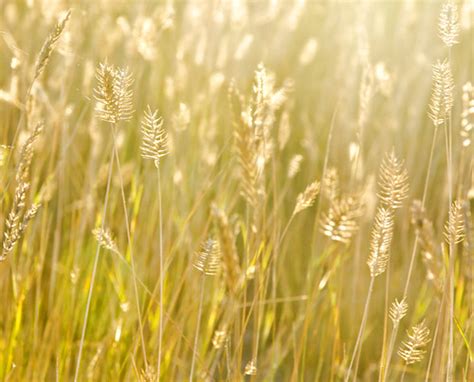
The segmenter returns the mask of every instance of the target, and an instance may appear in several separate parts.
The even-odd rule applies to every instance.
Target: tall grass
[[[27,1],[4,0],[0,5],[0,215],[1,250],[0,379],[7,381],[87,380],[198,381],[373,381],[468,381],[473,379],[474,154],[472,140],[474,121],[471,45],[474,10],[468,1],[435,0],[430,2],[244,1],[201,2]]]

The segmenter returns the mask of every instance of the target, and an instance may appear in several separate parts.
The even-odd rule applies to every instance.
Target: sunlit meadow
[[[252,0],[166,1],[84,0],[0,0],[0,380],[13,381],[474,381],[473,261],[474,257],[474,174],[473,1],[440,0]]]

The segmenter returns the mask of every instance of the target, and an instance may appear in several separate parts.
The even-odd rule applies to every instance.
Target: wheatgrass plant
[[[190,382],[194,379],[194,373],[195,363],[198,346],[198,342],[203,303],[204,298],[205,276],[212,276],[216,275],[220,267],[221,261],[221,253],[219,244],[216,240],[209,238],[202,244],[202,248],[196,254],[193,264],[194,268],[195,268],[202,273],[201,280],[198,314],[194,341],[193,354],[191,364],[191,369],[189,377]]]
[[[152,160],[157,171],[157,188],[159,211],[159,256],[160,272],[159,276],[160,284],[160,307],[158,346],[157,374],[159,379],[161,370],[161,362],[164,310],[163,298],[164,294],[164,281],[165,277],[164,266],[163,243],[162,203],[161,188],[160,159],[169,153],[168,140],[168,136],[166,131],[163,127],[163,119],[158,114],[157,110],[154,111],[148,106],[143,119],[141,128],[143,139],[141,147],[141,153],[143,158]]]
[[[401,381],[403,381],[405,376],[408,365],[419,362],[422,360],[425,353],[425,348],[429,341],[429,336],[430,332],[426,325],[424,321],[414,326],[408,334],[408,340],[403,342],[398,352],[398,354],[405,362],[401,378]]]
[[[100,232],[105,232],[106,215],[114,161],[117,163],[127,233],[127,239],[131,255],[131,263],[137,313],[138,317],[142,348],[145,366],[148,367],[147,362],[145,345],[143,335],[143,326],[141,320],[141,314],[131,238],[130,236],[128,215],[125,200],[121,168],[118,154],[116,138],[116,127],[119,122],[129,120],[133,111],[132,104],[132,92],[130,88],[132,83],[132,78],[127,69],[117,68],[106,63],[100,63],[97,72],[96,76],[98,84],[94,91],[95,97],[97,102],[96,109],[97,114],[100,119],[110,124],[113,138],[112,151],[109,161],[109,169],[107,177],[107,185],[104,202]],[[77,381],[79,376],[82,353],[93,290],[98,266],[101,243],[99,239],[97,246],[84,316],[82,331],[77,360],[74,380]]]
[[[379,174],[379,191],[377,195],[381,204],[377,209],[371,236],[369,257],[367,262],[371,276],[365,305],[359,331],[345,380],[348,381],[351,376],[352,368],[355,367],[355,375],[357,375],[359,356],[363,336],[366,325],[370,303],[374,286],[375,278],[386,271],[390,260],[390,255],[394,229],[394,216],[395,210],[400,208],[403,201],[408,197],[408,175],[403,162],[397,158],[393,149],[386,156],[381,164]],[[390,357],[390,349],[388,354]]]
[[[439,35],[441,39],[448,48],[447,68],[441,74],[444,82],[443,103],[444,112],[445,116],[444,120],[447,164],[448,169],[447,173],[448,181],[448,201],[450,208],[453,202],[453,170],[453,145],[452,141],[453,137],[452,114],[452,94],[454,86],[452,83],[451,66],[452,47],[459,42],[457,40],[459,32],[458,14],[457,7],[454,1],[449,0],[442,5],[439,20]],[[449,301],[450,305],[449,316],[449,346],[448,355],[447,380],[453,380],[454,345],[453,340],[454,332],[454,301],[455,295],[454,288],[454,249],[452,244],[450,244],[449,257],[449,281],[450,285],[449,290]]]

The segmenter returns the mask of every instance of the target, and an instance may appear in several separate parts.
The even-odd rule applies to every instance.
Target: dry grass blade
[[[347,244],[349,243],[352,237],[359,228],[358,219],[362,214],[363,206],[361,203],[360,198],[356,196],[347,195],[339,199],[332,201],[331,205],[327,213],[322,215],[321,222],[321,229],[323,234],[332,240]]]
[[[450,115],[453,105],[453,98],[454,82],[449,62],[445,59],[442,63],[439,59],[433,67],[433,81],[431,101],[429,106],[430,110],[429,115],[435,126],[441,126]]]
[[[115,124],[122,120],[129,120],[133,112],[132,101],[132,93],[131,88],[133,80],[131,75],[126,68],[117,68],[107,63],[100,63],[96,73],[96,77],[98,84],[94,90],[94,95],[97,101],[96,108],[96,112],[101,120]]]
[[[370,255],[367,263],[372,277],[375,277],[385,272],[390,258],[390,248],[393,236],[394,218],[393,210],[389,208],[379,207],[377,211],[371,237],[370,248]]]
[[[445,229],[444,233],[445,239],[448,245],[454,245],[463,241],[465,234],[463,214],[463,205],[462,201],[455,200],[450,207],[448,220],[445,225]]]
[[[141,153],[143,158],[153,160],[157,168],[160,162],[160,159],[169,153],[168,136],[166,131],[163,127],[163,119],[158,114],[157,110],[152,111],[149,105],[148,106],[141,125],[142,137]]]
[[[409,188],[408,183],[408,173],[402,160],[398,159],[393,149],[392,149],[390,153],[386,155],[381,165],[379,175],[379,185],[380,189],[378,195],[381,201],[386,207],[394,209],[400,208],[404,200],[408,195]]]
[[[439,18],[438,26],[439,30],[439,35],[442,40],[446,46],[451,47],[459,42],[458,38],[460,31],[460,27],[458,19],[458,13],[457,6],[454,1],[450,0],[443,4],[442,6]]]
[[[200,251],[197,252],[193,264],[194,267],[201,272],[206,275],[216,275],[220,268],[221,262],[221,256],[220,245],[216,240],[209,238],[202,245]]]
[[[305,191],[301,193],[297,196],[295,208],[294,207],[293,215],[298,213],[307,208],[311,207],[314,203],[316,198],[319,193],[320,189],[320,184],[317,180],[313,182],[306,187]]]
[[[430,341],[429,337],[430,331],[426,326],[424,321],[412,327],[411,331],[407,332],[408,336],[408,341],[403,341],[401,347],[399,348],[398,355],[404,360],[406,364],[411,364],[419,362],[423,359],[423,357],[426,352],[425,347]]]

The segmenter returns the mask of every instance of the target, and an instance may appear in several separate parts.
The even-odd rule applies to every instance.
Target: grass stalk
[[[158,379],[160,378],[161,372],[162,342],[163,333],[164,307],[163,297],[164,295],[164,281],[165,273],[164,268],[163,245],[163,234],[162,211],[162,200],[161,181],[161,177],[160,168],[158,164],[157,169],[157,183],[159,218],[159,254],[160,272],[159,276],[160,282],[160,289],[159,308],[160,312],[159,319],[158,347],[157,372]]]
[[[78,381],[82,356],[83,349],[88,320],[92,297],[97,271],[98,265],[101,246],[97,242],[96,252],[94,257],[94,261],[90,284],[87,299],[83,322],[79,347],[76,363],[75,373],[74,378],[74,382]],[[113,169],[114,157],[114,152],[115,148],[113,146],[109,161],[109,167],[108,171],[106,191],[103,205],[101,228],[105,230],[106,215],[109,198],[110,188]]]
[[[126,203],[126,199],[124,189],[124,185],[121,170],[120,160],[118,152],[116,137],[116,127],[112,125],[114,154],[117,165],[117,169],[119,177],[122,204],[125,217],[126,230],[128,247],[130,252],[130,259],[132,274],[134,292],[135,302],[137,313],[137,319],[138,319],[142,353],[145,364],[145,370],[147,369],[148,365],[143,329],[143,325],[141,315],[140,301],[138,289],[136,270],[133,247],[130,230],[130,222],[128,214],[128,209]]]
[[[352,355],[348,370],[347,370],[345,378],[345,382],[349,381],[351,375],[352,369],[354,366],[355,361],[360,351],[362,339],[364,333],[369,311],[370,302],[372,295],[375,278],[372,276],[370,280],[369,286],[368,290],[365,304],[362,318],[361,323],[356,341]],[[354,379],[355,381],[358,374],[354,373]],[[355,366],[357,367],[358,361]]]
[[[198,342],[200,326],[202,315],[202,311],[204,295],[205,280],[205,276],[204,272],[201,276],[201,280],[200,293],[198,313],[197,319],[195,336],[194,340],[193,353],[191,363],[191,368],[189,377],[189,381],[192,382],[194,375],[196,357],[198,350]]]
[[[434,151],[436,145],[436,141],[437,137],[438,127],[436,126],[434,130],[430,150],[429,159],[427,171],[424,182],[422,200],[422,209],[425,206],[428,192],[429,181],[431,173],[433,161]],[[384,369],[382,381],[386,381],[388,374],[392,356],[395,343],[398,332],[399,326],[399,322],[393,326],[390,337],[388,351],[387,350],[386,363]],[[419,236],[417,232],[414,242],[411,254],[409,267],[403,293],[403,298],[407,298],[409,290],[411,278],[414,267],[415,260],[418,247]]]

